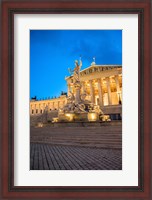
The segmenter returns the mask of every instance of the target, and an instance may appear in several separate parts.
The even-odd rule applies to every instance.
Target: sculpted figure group
[[[78,100],[78,96],[74,95],[70,90],[68,97],[67,98],[67,104],[62,108],[64,109],[60,109],[59,114],[72,113],[85,113],[90,111],[97,110],[94,112],[98,112],[100,114],[102,113],[101,108],[100,110],[99,106],[96,106],[88,100],[86,100],[86,98],[87,94],[85,90],[82,94],[81,92],[81,88],[80,75],[80,70],[82,66],[82,63],[81,58],[79,64],[77,60],[75,62],[75,66],[74,70],[69,69],[70,73],[73,73],[73,80],[74,80],[72,84],[75,89],[77,90],[77,94],[79,94],[79,98]]]

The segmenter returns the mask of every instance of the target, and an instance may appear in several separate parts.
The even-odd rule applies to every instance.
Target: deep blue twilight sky
[[[89,67],[95,55],[96,59],[96,64],[122,64],[122,30],[31,30],[30,33],[30,97],[37,96],[38,99],[42,98],[58,96],[60,95],[61,91],[67,91],[65,76],[69,76],[68,68],[74,68],[74,62],[77,58],[78,61],[81,54],[83,64],[82,69]]]

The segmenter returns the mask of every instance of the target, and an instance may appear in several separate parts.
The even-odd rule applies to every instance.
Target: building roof
[[[113,68],[122,68],[122,65],[98,65],[94,64],[96,65],[92,65],[80,71],[80,74],[82,74],[82,73],[91,69],[97,68],[96,69],[102,68],[103,69],[99,71],[111,70]],[[73,75],[65,77],[65,81],[66,80],[70,78],[74,76]]]

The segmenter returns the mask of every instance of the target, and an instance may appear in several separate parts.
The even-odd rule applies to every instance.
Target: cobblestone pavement
[[[45,144],[31,143],[30,154],[30,169],[33,170],[121,170],[122,168],[122,153],[121,149],[106,149],[98,148],[71,146],[59,145]]]

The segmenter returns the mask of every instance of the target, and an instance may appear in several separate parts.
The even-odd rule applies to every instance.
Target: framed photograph
[[[2,145],[1,149],[2,185],[2,199],[23,198],[36,199],[40,198],[61,199],[134,199],[151,199],[150,179],[151,173],[150,164],[151,160],[150,141],[150,27],[151,20],[150,15],[151,2],[147,0],[133,0],[126,2],[122,0],[118,2],[112,1],[47,1],[16,1],[2,1],[2,66],[1,70],[2,112]]]

